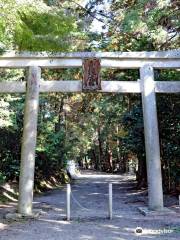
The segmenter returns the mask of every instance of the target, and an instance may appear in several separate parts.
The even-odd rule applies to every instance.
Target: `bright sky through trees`
[[[107,28],[103,28],[104,25],[105,27],[105,24],[95,19],[94,20],[92,24],[91,29],[91,30],[97,32],[106,32],[107,30]],[[97,8],[99,11],[102,10],[108,11],[110,7],[109,1],[106,0],[104,4],[99,5]]]
[[[102,27],[105,25],[105,24],[99,21],[95,18],[92,23],[91,26],[90,30],[93,32],[98,32],[98,33],[102,32],[106,32],[107,30],[108,29]],[[104,4],[101,4],[96,7],[97,10],[99,11],[103,10],[108,11],[110,7],[110,1],[106,0],[104,2]],[[84,8],[89,1],[87,0],[83,0],[85,1],[81,1],[81,4]]]

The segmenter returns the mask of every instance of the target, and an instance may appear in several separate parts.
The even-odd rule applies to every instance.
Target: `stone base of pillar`
[[[44,213],[42,210],[43,209],[34,209],[32,214],[30,215],[26,215],[14,212],[15,213],[8,213],[5,215],[5,219],[12,221],[16,221],[24,219],[26,220],[27,219],[33,219],[37,218]]]
[[[176,214],[176,212],[172,210],[165,207],[161,210],[158,210],[154,211],[147,208],[149,207],[139,207],[138,210],[145,216],[163,216],[167,215]]]

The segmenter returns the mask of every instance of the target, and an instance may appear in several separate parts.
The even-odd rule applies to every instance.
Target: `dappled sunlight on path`
[[[35,208],[41,208],[44,212],[38,219],[19,222],[20,223],[15,223],[0,225],[0,240],[37,240],[35,239],[42,240],[46,239],[51,240],[124,240],[144,239],[161,240],[167,239],[170,240],[176,240],[180,238],[180,232],[178,228],[180,225],[180,218],[177,216],[161,217],[163,216],[155,217],[146,217],[140,214],[137,207],[147,205],[147,190],[136,190],[136,184],[134,176],[126,174],[122,175],[115,175],[91,171],[83,171],[81,175],[79,175],[77,180],[73,181],[71,185],[73,197],[77,200],[75,202],[72,197],[71,208],[71,221],[69,222],[65,221],[66,215],[66,187],[64,186],[58,189],[50,191],[43,196],[35,198],[34,205]],[[108,182],[113,183],[113,220],[108,219]],[[143,233],[139,236],[135,234],[135,229],[140,226],[143,230]],[[167,232],[169,228],[171,231]]]
[[[111,174],[94,171],[86,170],[87,171],[82,171],[77,177],[78,181],[79,180],[96,181],[98,181],[96,180],[103,182],[105,181],[106,182],[120,181],[124,180],[126,181],[131,180],[135,180],[135,175],[127,174],[120,175],[118,174]]]

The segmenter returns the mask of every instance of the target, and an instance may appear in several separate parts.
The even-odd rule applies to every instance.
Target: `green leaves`
[[[15,33],[15,40],[20,50],[41,51],[58,51],[67,50],[69,46],[68,38],[75,29],[75,27],[73,24],[73,19],[70,17],[66,17],[62,11],[57,11],[54,13],[51,11],[43,12],[33,9],[35,10],[26,11],[22,10],[19,12],[20,20],[19,24],[16,26]]]
[[[145,33],[147,31],[147,27],[145,22],[142,21],[141,15],[139,11],[132,9],[132,10],[127,12],[124,17],[122,25],[122,27],[125,32],[129,32],[138,33],[140,32]]]
[[[0,42],[6,45],[7,48],[14,48],[19,50],[40,51],[66,51],[70,50],[71,44],[71,38],[73,37],[73,33],[77,32],[77,27],[75,23],[75,19],[71,15],[65,14],[65,11],[54,6],[50,7],[41,1],[26,3],[27,2],[22,3],[11,0],[7,1],[3,1],[2,6],[3,11],[0,17]]]
[[[3,184],[5,182],[6,178],[6,177],[0,170],[0,184]]]
[[[159,1],[137,0],[139,1],[130,0],[125,1],[112,1],[109,3],[110,9],[103,19],[107,24],[107,32],[100,34],[101,38],[98,45],[103,47],[107,50],[116,51],[134,51],[161,50],[177,48],[179,47],[178,41],[179,21],[179,10],[178,3],[175,1],[157,0]]]

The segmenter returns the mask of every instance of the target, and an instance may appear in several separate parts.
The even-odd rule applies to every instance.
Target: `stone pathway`
[[[8,223],[2,220],[0,224],[0,240],[50,240],[127,240],[139,239],[170,240],[175,240],[180,239],[180,212],[178,208],[174,208],[177,203],[177,199],[168,197],[165,198],[166,205],[177,212],[175,215],[165,216],[144,216],[138,211],[138,207],[147,206],[147,191],[139,191],[135,190],[135,184],[134,177],[129,175],[111,175],[88,171],[85,171],[77,180],[72,183],[72,191],[73,197],[71,207],[71,222],[65,221],[66,214],[65,210],[66,206],[66,187],[50,191],[41,197],[35,197],[34,204],[34,208],[41,208],[44,212],[38,219],[18,222]],[[113,220],[108,219],[108,182],[113,182]],[[142,228],[142,234],[138,235],[134,232],[137,227]],[[8,208],[3,209],[0,208],[0,213]]]

